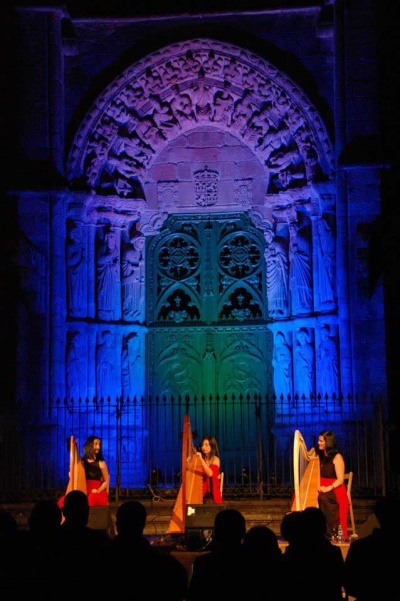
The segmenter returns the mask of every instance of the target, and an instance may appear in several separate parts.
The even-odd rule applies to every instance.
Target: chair
[[[221,499],[223,495],[224,474],[224,472],[220,472],[220,487]]]
[[[348,531],[352,536],[356,535],[355,521],[354,516],[351,493],[352,487],[353,476],[353,472],[350,471],[344,474],[344,482],[346,486],[347,493],[349,504],[348,521],[351,523],[348,523]]]

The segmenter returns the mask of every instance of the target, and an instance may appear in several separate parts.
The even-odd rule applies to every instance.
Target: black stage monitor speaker
[[[106,506],[100,506],[96,507],[89,507],[89,515],[88,524],[87,524],[90,528],[103,530],[112,536],[116,533],[114,531],[114,526],[111,514],[110,507]]]
[[[186,508],[185,531],[185,543],[187,551],[199,551],[207,548],[213,540],[214,536],[214,523],[215,517],[219,511],[226,508],[226,505],[216,504],[187,504]]]

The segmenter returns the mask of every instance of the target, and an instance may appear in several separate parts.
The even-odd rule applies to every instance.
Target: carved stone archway
[[[233,45],[207,39],[195,39],[165,47],[143,59],[125,71],[109,85],[86,116],[74,139],[68,162],[68,177],[71,183],[82,181],[93,191],[121,196],[138,197],[138,183],[145,184],[147,172],[157,154],[178,135],[202,124],[209,124],[232,133],[244,141],[264,166],[269,176],[268,194],[295,186],[333,177],[333,159],[330,141],[324,124],[315,108],[296,83],[263,58]]]
[[[100,300],[96,280],[84,298],[89,298],[88,307],[79,307],[78,319],[94,318],[91,337],[99,349],[105,333],[112,338],[113,357],[111,361],[117,372],[112,381],[117,393],[129,393],[129,370],[122,363],[130,342],[135,341],[136,369],[145,370],[144,345],[147,324],[142,309],[131,307],[129,319],[117,300],[125,296],[119,278],[123,271],[123,251],[140,233],[149,236],[159,233],[169,214],[212,211],[222,213],[232,211],[232,205],[215,191],[215,182],[224,170],[218,166],[220,149],[237,139],[237,151],[232,153],[230,168],[225,169],[224,184],[235,182],[231,189],[241,208],[264,234],[268,251],[286,253],[286,282],[277,293],[267,288],[269,308],[270,331],[280,339],[283,332],[293,357],[290,390],[302,381],[301,374],[296,377],[296,341],[305,337],[312,348],[313,378],[307,385],[307,392],[318,387],[316,350],[319,343],[319,332],[328,325],[337,346],[340,335],[334,311],[336,307],[334,275],[335,256],[328,257],[331,272],[325,278],[324,253],[319,247],[319,230],[328,229],[331,236],[335,213],[333,153],[327,130],[318,112],[299,86],[265,59],[237,46],[210,39],[194,39],[165,47],[131,66],[107,87],[85,117],[74,139],[68,161],[68,178],[72,189],[80,189],[79,203],[75,192],[67,204],[67,217],[74,227],[82,225],[86,231],[85,243],[88,262],[96,263],[105,237],[115,240],[105,254],[114,253],[113,307],[103,306],[110,294]],[[295,255],[300,244],[302,253],[307,247],[308,261],[306,279],[301,284],[290,257]],[[257,164],[257,187],[249,178],[235,176],[245,162]],[[201,150],[211,158],[198,169],[195,159]],[[135,288],[135,296],[142,307],[145,286]],[[326,292],[315,294],[324,278]],[[96,381],[91,388],[98,393],[100,384]],[[315,318],[316,312],[323,314],[323,319]],[[270,260],[266,254],[266,270]],[[131,394],[145,392],[134,389]],[[88,266],[87,273],[96,271]]]

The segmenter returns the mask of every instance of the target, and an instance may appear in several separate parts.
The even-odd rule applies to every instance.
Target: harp
[[[292,511],[298,511],[310,506],[318,507],[318,490],[320,479],[320,464],[318,455],[310,455],[308,451],[304,440],[299,430],[296,430],[294,435],[293,458],[294,486],[294,495],[291,508]]]
[[[69,440],[70,463],[69,476],[69,480],[65,494],[73,490],[80,490],[86,494],[87,494],[86,480],[85,473],[81,458],[78,451],[78,446],[75,437],[71,436]]]
[[[203,504],[203,468],[200,460],[193,445],[192,432],[190,423],[189,414],[184,415],[182,442],[181,469],[181,484],[174,506],[167,533],[185,533],[186,504]]]

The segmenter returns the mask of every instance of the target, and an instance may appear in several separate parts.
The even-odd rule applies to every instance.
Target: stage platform
[[[282,498],[273,498],[261,500],[252,499],[248,500],[224,499],[224,506],[234,508],[242,512],[246,520],[247,530],[254,525],[263,524],[268,525],[279,537],[281,521],[286,512],[290,511],[291,499]],[[144,534],[151,537],[165,538],[168,534],[169,523],[171,518],[175,501],[169,499],[165,500],[160,496],[150,499],[136,499],[144,504],[147,510],[147,520]],[[353,499],[353,508],[355,516],[356,529],[360,528],[373,513],[375,499]],[[2,503],[2,506],[11,511],[22,528],[27,527],[27,521],[34,503]],[[110,502],[110,518],[115,526],[115,517],[118,507],[123,501],[128,499],[123,498],[118,502]]]

